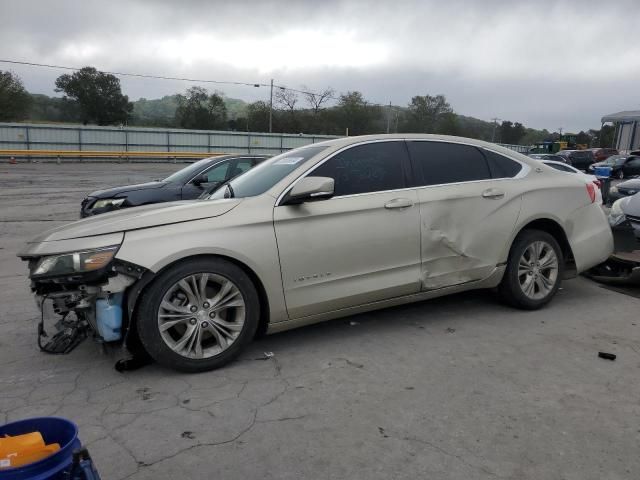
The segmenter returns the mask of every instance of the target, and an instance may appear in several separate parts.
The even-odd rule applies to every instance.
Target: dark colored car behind
[[[591,164],[595,163],[595,158],[591,150],[562,150],[556,153],[566,159],[566,162],[574,167],[583,171],[587,171]]]
[[[596,163],[589,167],[589,171],[592,172],[597,167],[603,166],[604,167],[611,167],[611,172],[610,177],[622,180],[622,179],[640,175],[640,156],[619,155],[615,155],[606,159],[605,161]]]
[[[621,198],[633,196],[640,193],[640,178],[635,178],[622,182],[618,183],[610,188],[608,198],[608,203],[612,203]]]
[[[619,154],[618,150],[613,148],[593,148],[589,150],[593,152],[594,157],[597,162],[600,162],[612,156]]]
[[[81,217],[86,217],[125,208],[156,203],[183,200],[195,199],[206,193],[210,193],[220,185],[252,168],[267,158],[266,156],[239,155],[228,155],[204,159],[194,163],[176,172],[165,179],[141,184],[124,186],[93,192],[84,199],[81,204]]]

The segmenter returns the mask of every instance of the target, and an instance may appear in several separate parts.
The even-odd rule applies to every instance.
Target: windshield
[[[327,145],[318,145],[316,146],[308,146],[289,151],[265,161],[256,167],[229,182],[228,185],[217,190],[208,198],[212,199],[218,199],[228,197],[234,197],[241,198],[255,196],[263,193],[305,162],[328,147]]]
[[[208,158],[196,162],[174,173],[168,177],[164,179],[165,182],[169,182],[184,183],[196,174],[200,170],[204,167],[211,162],[212,158]]]

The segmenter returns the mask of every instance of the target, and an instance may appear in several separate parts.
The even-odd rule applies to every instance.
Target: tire
[[[617,173],[617,176],[616,174],[617,179],[622,180],[624,179],[624,172],[625,171],[621,170]]]
[[[246,273],[236,265],[226,260],[214,258],[189,259],[173,266],[160,274],[149,286],[142,295],[136,326],[142,345],[152,358],[165,367],[185,372],[201,372],[218,368],[232,361],[253,338],[258,327],[260,315],[260,305],[256,288]]]
[[[564,259],[562,251],[556,239],[549,233],[539,230],[529,229],[522,232],[516,237],[510,251],[506,269],[502,280],[498,288],[498,292],[502,300],[510,305],[520,309],[533,310],[541,308],[551,300],[560,286],[564,270]],[[537,268],[531,256],[535,251],[536,246],[544,245],[537,260],[547,258],[546,254],[552,251],[556,258],[555,266],[547,269]],[[519,273],[526,269],[527,273]],[[545,262],[554,257],[550,256]]]

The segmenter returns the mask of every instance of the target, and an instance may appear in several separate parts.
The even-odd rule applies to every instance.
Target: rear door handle
[[[405,198],[397,198],[391,200],[383,206],[387,209],[398,209],[407,208],[413,206],[413,202],[409,199]]]
[[[493,188],[491,188],[486,190],[482,193],[482,197],[488,199],[499,199],[504,198],[505,194],[503,191]]]

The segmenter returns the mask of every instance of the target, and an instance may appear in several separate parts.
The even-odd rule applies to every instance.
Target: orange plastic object
[[[4,468],[14,468],[36,462],[45,458],[60,450],[60,445],[56,443],[45,445],[42,435],[38,432],[31,433],[9,437],[0,438],[0,471]]]

